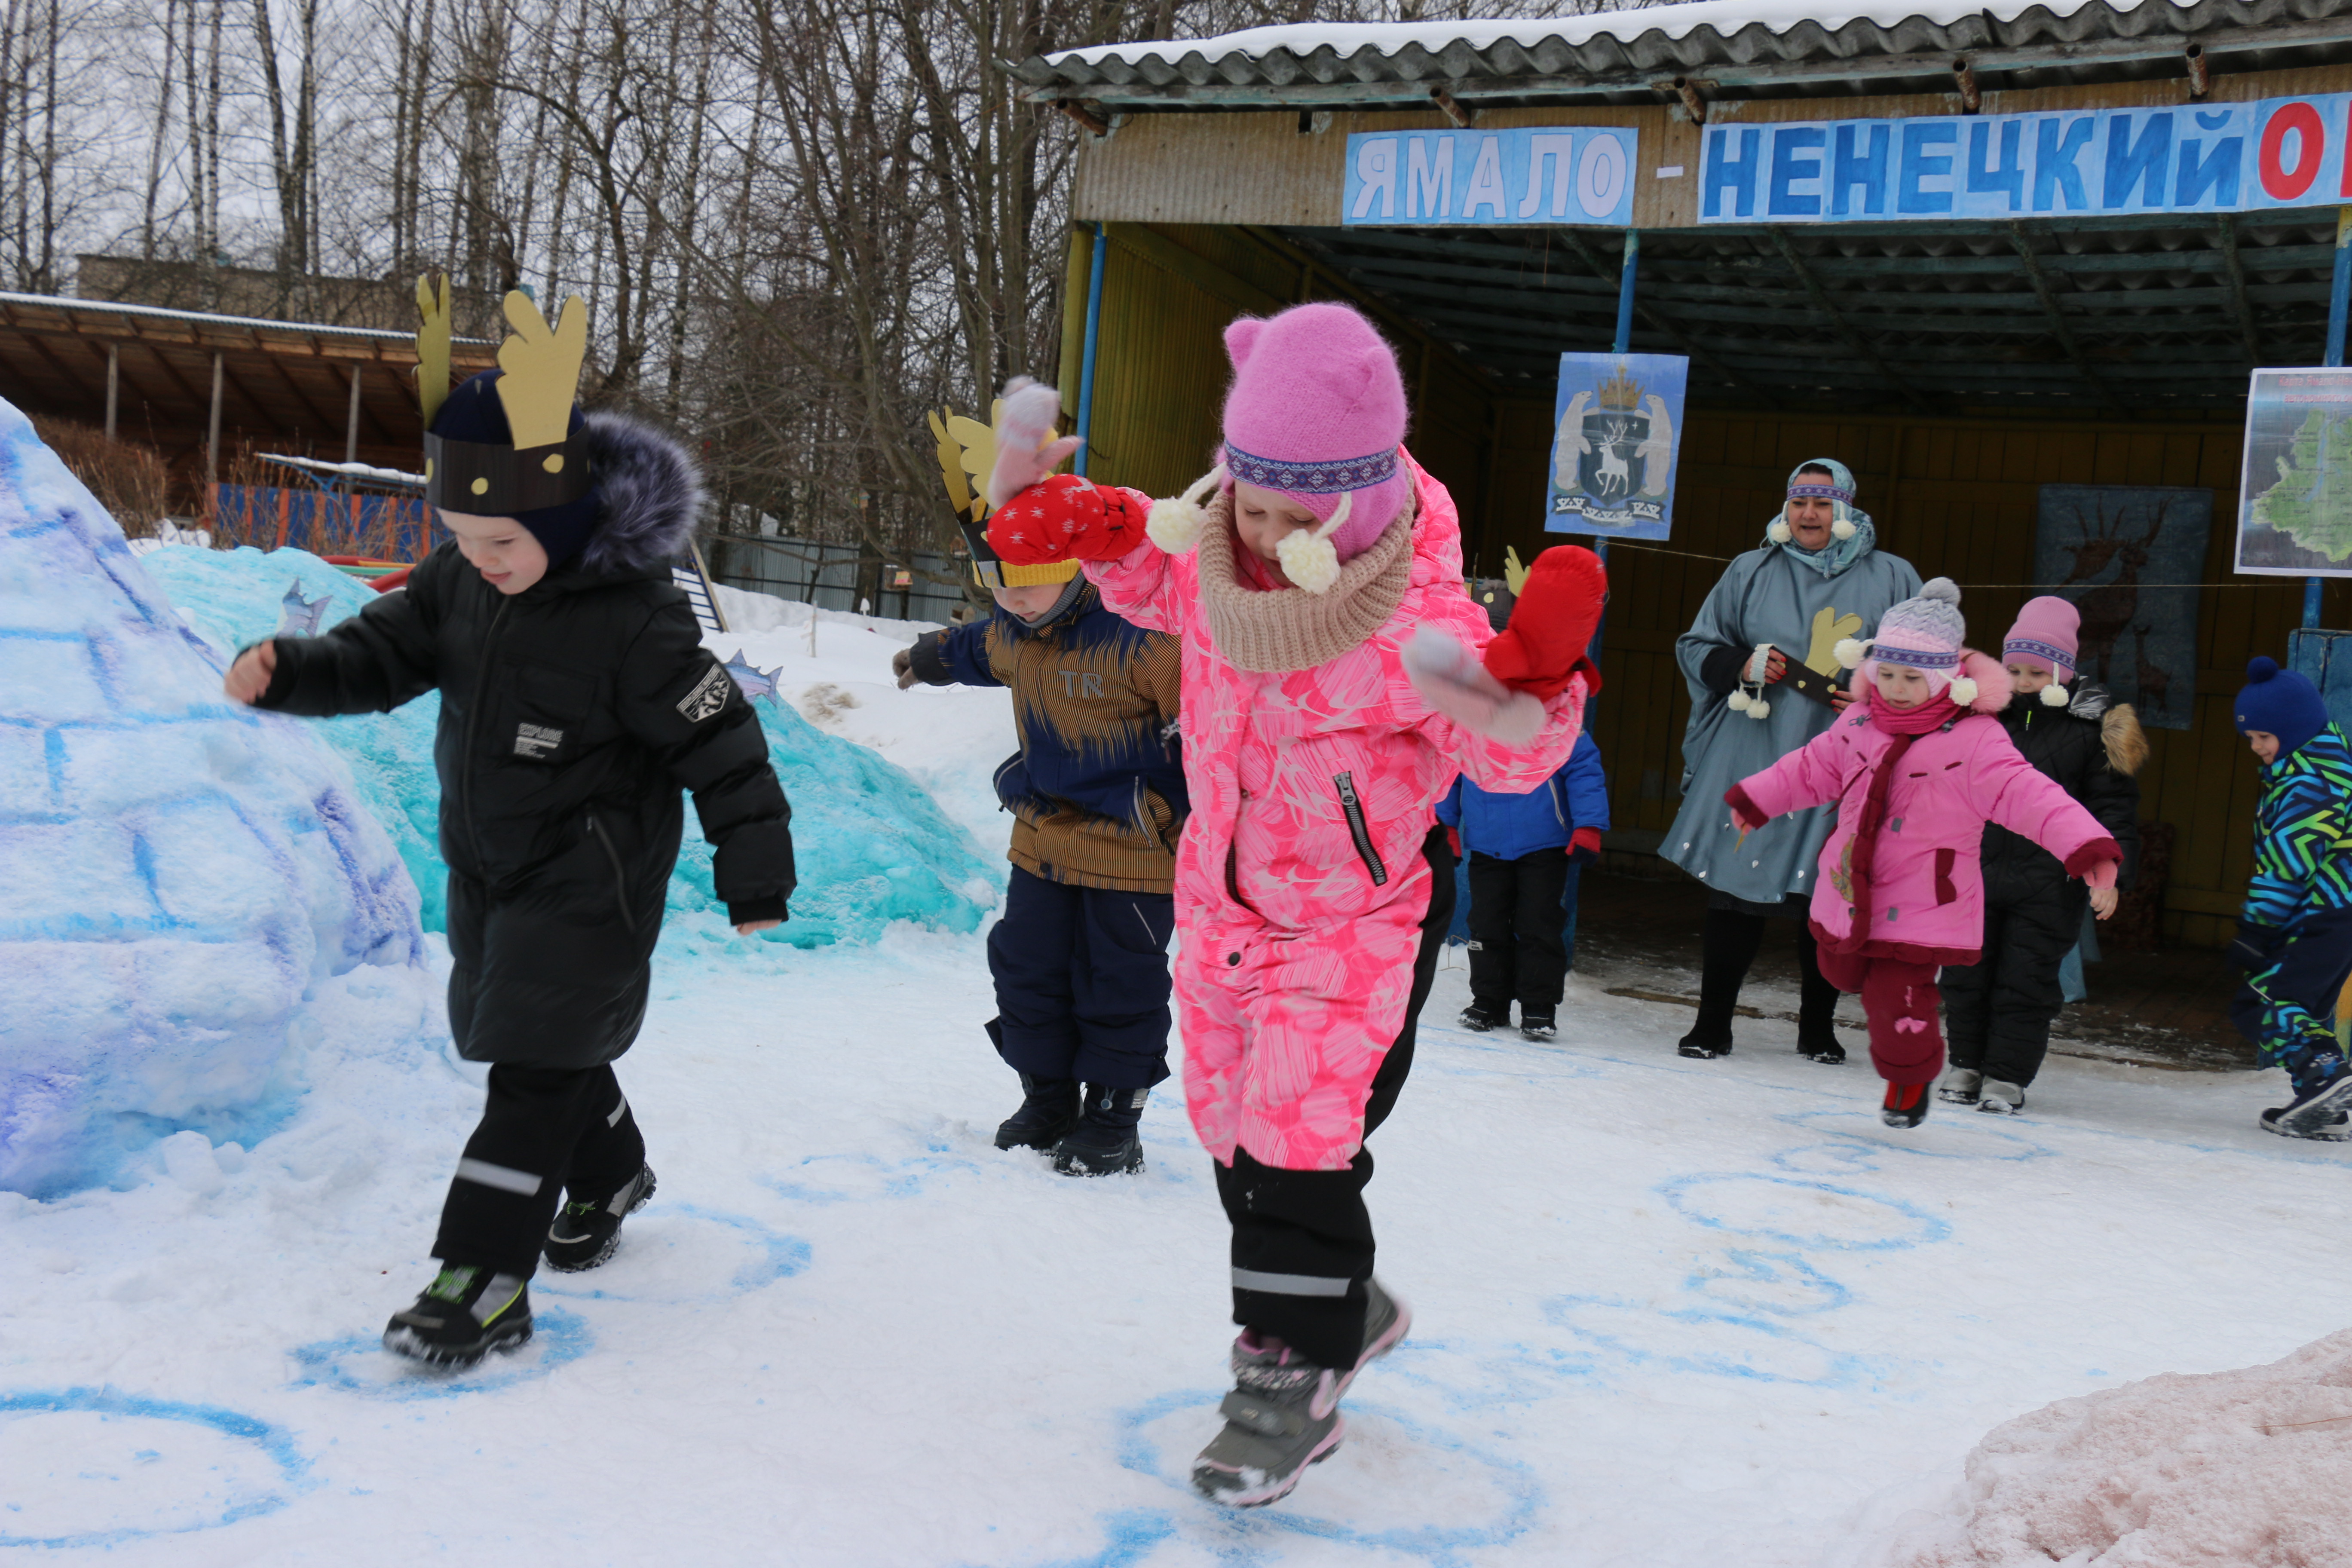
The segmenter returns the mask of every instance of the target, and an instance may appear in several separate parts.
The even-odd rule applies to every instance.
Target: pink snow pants
[[[1881,1079],[1906,1087],[1934,1082],[1944,1068],[1944,1049],[1937,1016],[1940,999],[1936,964],[1834,952],[1825,942],[1817,950],[1820,973],[1842,992],[1861,994],[1868,1024],[1871,1059]]]

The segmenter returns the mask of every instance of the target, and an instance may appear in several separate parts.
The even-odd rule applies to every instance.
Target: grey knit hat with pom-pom
[[[1916,668],[1927,675],[1937,692],[1959,672],[1965,640],[1965,622],[1958,606],[1960,590],[1949,578],[1938,576],[1926,583],[1917,596],[1897,603],[1882,616],[1875,635],[1868,646],[1868,658],[1874,664]]]

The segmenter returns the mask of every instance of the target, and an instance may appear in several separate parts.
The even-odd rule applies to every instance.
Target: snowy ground
[[[436,1058],[360,1049],[321,1067],[303,1112],[251,1152],[168,1143],[145,1184],[40,1205],[0,1194],[0,1562],[194,1564],[414,1562],[996,1565],[1875,1563],[1906,1518],[1948,1508],[1969,1448],[1994,1424],[2050,1401],[2156,1373],[2264,1363],[2343,1326],[2352,1266],[2333,1237],[2345,1150],[2287,1143],[2253,1129],[2274,1082],[2054,1061],[2021,1119],[1943,1109],[1910,1135],[1881,1127],[1867,1067],[1822,1068],[1793,1056],[1793,1025],[1750,1023],[1734,1058],[1701,1064],[1671,1054],[1686,1015],[1576,983],[1555,1046],[1455,1032],[1465,973],[1442,974],[1411,1086],[1376,1145],[1383,1276],[1416,1310],[1413,1338],[1358,1385],[1348,1444],[1286,1503],[1236,1517],[1192,1499],[1182,1479],[1224,1385],[1224,1237],[1212,1185],[1171,1086],[1146,1112],[1150,1169],[1139,1179],[1080,1184],[988,1142],[1017,1092],[978,1028],[992,1011],[982,940],[898,929],[877,947],[789,953],[789,963],[666,971],[645,1037],[621,1066],[662,1184],[604,1270],[534,1286],[541,1336],[526,1352],[452,1379],[406,1373],[374,1346],[383,1319],[418,1289],[447,1169],[478,1105],[469,1073]],[[885,672],[903,629],[836,618],[746,634],[742,648],[814,722],[883,749],[994,852],[1004,837],[986,780],[1012,742],[1003,694],[891,690]],[[355,1043],[374,1037],[364,996],[346,996]]]

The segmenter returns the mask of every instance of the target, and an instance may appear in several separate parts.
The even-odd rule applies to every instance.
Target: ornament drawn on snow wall
[[[2213,491],[2197,488],[2046,485],[2040,488],[2035,582],[2074,604],[2081,616],[2076,679],[2105,686],[2116,700],[2134,703],[2144,724],[2173,729],[2190,728],[2197,672],[2196,626],[2200,580],[2211,523]]]

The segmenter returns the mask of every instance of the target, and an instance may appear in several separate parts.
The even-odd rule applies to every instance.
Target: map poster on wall
[[[1555,434],[1545,524],[1547,531],[1661,541],[1669,537],[1688,360],[1672,355],[1563,353],[1556,396]]]
[[[2116,700],[2135,703],[2143,724],[2171,729],[2191,728],[2197,671],[2196,636],[2199,593],[2210,531],[2214,492],[2208,489],[2052,484],[2040,487],[2034,580],[2073,603],[2081,616],[2075,667],[2080,679],[2104,685]]]
[[[2352,369],[2258,369],[2252,373],[2247,413],[2235,564],[2237,573],[2295,575],[2352,575]]]

